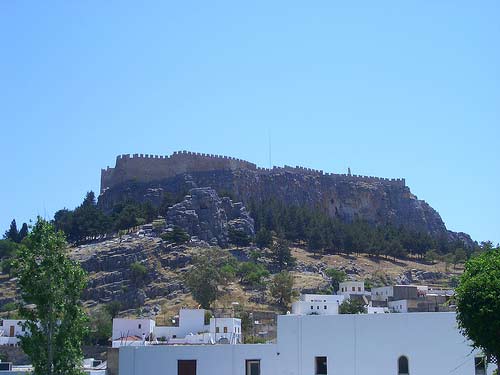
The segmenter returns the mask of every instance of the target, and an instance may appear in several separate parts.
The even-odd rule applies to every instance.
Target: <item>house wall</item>
[[[120,348],[120,358],[119,363],[120,375],[159,374],[177,375],[177,361],[183,359],[190,360],[195,359],[197,363],[197,375],[245,375],[245,361],[249,359],[261,359],[261,375],[274,374],[277,367],[276,344],[260,344],[252,345],[246,344],[244,345],[208,345],[130,347]]]
[[[362,295],[365,293],[364,282],[349,281],[347,282],[343,282],[339,283],[339,293],[343,294]]]
[[[314,374],[315,356],[327,356],[328,374],[356,375],[375,374],[397,374],[397,360],[402,355],[408,356],[411,375],[440,375],[444,374],[465,375],[474,375],[474,356],[467,342],[457,329],[454,313],[410,313],[406,314],[372,314],[313,316],[286,315],[278,317],[278,333],[277,344],[253,345],[210,345],[127,347],[120,348],[120,375],[177,374],[177,359],[197,359],[198,375],[245,375],[245,359],[261,359],[261,375],[307,375]]]
[[[147,337],[149,334],[154,332],[155,322],[149,319],[124,319],[114,318],[113,321],[113,326],[112,339],[115,340],[119,339],[125,336],[137,336],[142,337],[143,333]]]
[[[389,298],[393,296],[393,287],[391,286],[383,286],[385,287],[381,287],[373,288],[371,290],[371,300],[374,301],[388,301]]]
[[[0,336],[9,337],[10,335],[11,327],[14,327],[14,333],[13,337],[20,336],[24,335],[26,333],[22,331],[22,327],[20,325],[21,322],[25,322],[22,320],[2,319],[4,320],[0,320]]]
[[[313,302],[301,301],[297,301],[292,304],[292,314],[303,315],[327,315],[338,314],[339,310],[339,306],[341,302]]]
[[[279,361],[280,368],[276,374],[314,374],[314,360],[316,356],[328,356],[328,374],[356,375],[369,374],[397,374],[397,361],[400,355],[406,355],[409,359],[411,375],[437,375],[453,373],[455,375],[474,375],[474,356],[470,354],[471,349],[456,327],[455,315],[451,313],[418,313],[412,314],[337,315],[333,316],[279,316],[278,350],[281,354]]]

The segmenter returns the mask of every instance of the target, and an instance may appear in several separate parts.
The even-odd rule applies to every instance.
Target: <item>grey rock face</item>
[[[234,203],[227,197],[220,198],[215,190],[207,187],[208,188],[197,188],[191,189],[183,201],[169,208],[166,217],[168,225],[181,227],[192,236],[207,242],[212,245],[217,245],[224,247],[228,245],[228,232],[230,228],[240,230],[250,236],[254,236],[254,222],[246,210],[242,203]]]
[[[407,229],[426,232],[435,236],[447,236],[451,239],[458,238],[472,244],[470,237],[465,234],[448,232],[438,212],[424,201],[417,198],[407,186],[376,181],[370,182],[355,179],[337,180],[328,176],[299,174],[283,171],[263,175],[251,170],[216,170],[212,171],[184,173],[152,183],[142,183],[125,182],[108,189],[99,196],[99,206],[105,211],[111,211],[114,205],[128,199],[141,202],[149,201],[158,206],[161,198],[153,199],[150,190],[152,186],[161,190],[162,194],[169,193],[174,195],[190,189],[194,186],[209,186],[219,192],[227,192],[248,206],[252,202],[264,202],[270,199],[276,199],[287,204],[319,208],[330,216],[348,222],[358,218],[374,224],[390,224],[398,227],[402,226]]]

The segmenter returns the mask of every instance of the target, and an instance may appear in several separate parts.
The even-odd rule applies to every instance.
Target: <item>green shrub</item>
[[[2,306],[0,310],[3,312],[5,312],[12,311],[17,309],[17,307],[16,303],[12,302],[9,302]]]
[[[147,275],[147,269],[144,265],[139,262],[133,262],[130,267],[131,273],[131,277],[134,283],[137,284],[141,284],[145,279]]]
[[[164,233],[160,236],[165,242],[176,244],[178,245],[183,244],[189,241],[190,237],[188,233],[181,228],[177,226],[174,226],[174,228]]]

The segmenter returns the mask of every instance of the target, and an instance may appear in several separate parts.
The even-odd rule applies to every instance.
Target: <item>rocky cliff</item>
[[[344,221],[350,221],[359,218],[374,224],[382,224],[386,223],[427,232],[434,235],[447,233],[446,227],[438,213],[424,201],[418,199],[406,185],[389,183],[384,180],[369,181],[355,178],[335,179],[327,175],[294,173],[290,171],[280,170],[272,173],[262,174],[256,171],[242,169],[240,170],[218,170],[184,173],[152,182],[126,181],[104,190],[99,197],[99,206],[108,212],[116,203],[131,199],[142,202],[149,201],[157,205],[161,203],[166,192],[176,194],[180,192],[187,193],[190,189],[200,187],[212,187],[222,195],[226,193],[248,205],[252,200],[261,201],[272,199],[281,200],[288,204],[301,205],[318,208]]]
[[[228,244],[228,237],[230,229],[239,230],[251,237],[254,235],[254,222],[241,202],[235,203],[228,197],[220,198],[215,190],[210,188],[195,188],[190,190],[188,195],[185,196],[184,200],[170,207],[167,212],[166,218],[169,225],[181,227],[192,236],[196,236],[199,239],[207,242],[211,245],[218,245],[225,248]]]

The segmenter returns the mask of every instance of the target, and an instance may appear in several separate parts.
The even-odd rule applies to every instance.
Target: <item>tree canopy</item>
[[[466,263],[464,272],[460,278],[459,284],[456,290],[457,320],[462,333],[472,341],[473,346],[483,351],[491,359],[495,359],[498,365],[500,358],[500,248],[492,249],[472,258]]]
[[[34,367],[34,375],[74,375],[81,374],[81,361],[83,357],[81,346],[86,329],[86,316],[81,308],[80,295],[86,284],[85,274],[79,265],[68,258],[66,250],[67,245],[62,232],[56,232],[53,225],[39,217],[32,231],[27,238],[26,247],[21,247],[15,263],[16,273],[19,278],[18,283],[24,305],[20,309],[21,316],[27,321],[22,326],[31,333],[20,338],[23,351],[29,356]]]
[[[345,222],[337,218],[333,218],[319,208],[294,205],[289,205],[277,199],[272,199],[260,202],[250,202],[250,213],[254,219],[257,236],[256,241],[261,241],[261,233],[272,231],[278,233],[285,239],[291,241],[306,241],[310,250],[318,254],[322,252],[329,253],[365,253],[376,256],[383,256],[397,258],[403,258],[409,253],[422,257],[428,250],[434,250],[439,254],[454,253],[458,249],[466,250],[468,257],[475,249],[468,247],[461,241],[451,241],[446,233],[432,236],[424,231],[412,230],[387,224],[374,225],[360,219],[356,219],[351,222]],[[460,250],[458,261],[462,260],[462,254]]]

